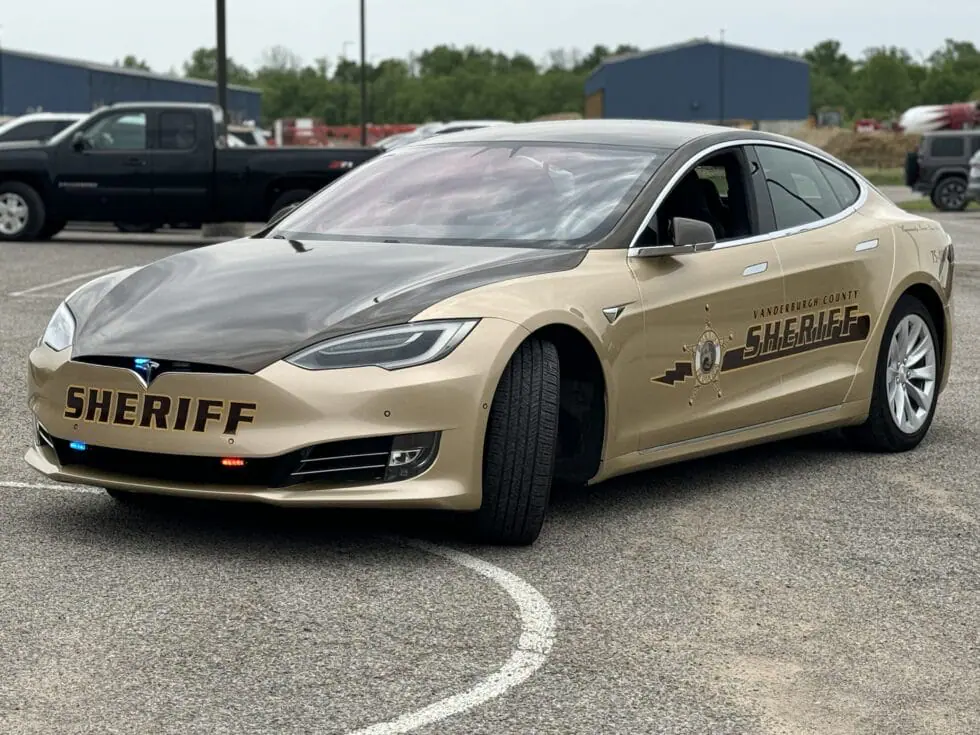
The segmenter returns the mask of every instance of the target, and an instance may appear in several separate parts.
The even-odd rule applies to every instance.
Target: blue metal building
[[[758,122],[794,122],[806,120],[810,110],[809,63],[796,57],[700,39],[687,42],[607,59],[591,73],[585,84],[585,117],[630,118],[709,122],[740,120]]]
[[[184,102],[217,103],[216,83],[165,76],[143,71],[72,60],[25,52],[0,49],[0,116],[14,116],[38,111],[87,113],[101,106],[123,102]],[[228,121],[259,120],[261,108],[261,93],[258,89],[229,84],[228,89]]]

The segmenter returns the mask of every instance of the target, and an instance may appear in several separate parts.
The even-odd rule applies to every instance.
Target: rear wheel
[[[475,515],[476,536],[482,541],[495,544],[528,545],[536,540],[542,528],[550,496],[557,444],[559,407],[559,362],[557,349],[549,342],[531,338],[521,345],[506,367],[491,405],[484,448],[482,505]]]
[[[869,415],[864,424],[849,429],[848,433],[866,449],[883,452],[900,452],[912,449],[920,443],[930,428],[937,403],[940,372],[938,331],[930,313],[919,299],[906,295],[899,300],[888,321],[879,353]]]
[[[942,211],[961,211],[968,205],[967,188],[966,180],[958,176],[950,176],[941,180],[933,192],[931,198],[934,205]]]
[[[29,185],[16,181],[0,183],[0,241],[21,241],[34,240],[45,224],[46,210],[40,195]]]

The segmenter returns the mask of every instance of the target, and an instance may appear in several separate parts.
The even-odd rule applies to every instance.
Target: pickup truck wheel
[[[45,224],[46,214],[44,203],[39,194],[29,185],[15,181],[0,184],[0,241],[17,241],[34,240]]]
[[[268,221],[272,221],[282,210],[291,205],[298,204],[311,196],[312,192],[304,189],[288,190],[280,195],[274,202],[271,208]]]
[[[934,190],[931,198],[935,206],[942,211],[962,211],[968,205],[968,198],[966,194],[967,184],[966,180],[958,176],[948,176],[940,181]]]

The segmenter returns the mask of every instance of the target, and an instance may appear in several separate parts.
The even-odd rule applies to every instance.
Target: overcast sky
[[[803,50],[826,38],[839,38],[848,54],[858,55],[868,46],[896,45],[926,56],[950,35],[980,43],[980,2],[930,6],[908,0],[708,0],[657,2],[650,0],[367,0],[367,52],[368,58],[403,57],[441,43],[487,46],[509,53],[521,50],[539,61],[549,50],[557,47],[587,49],[598,43],[614,46],[624,42],[646,48],[706,36],[717,37],[721,28],[731,42],[779,51]],[[177,69],[196,47],[214,45],[214,0],[2,0],[0,43],[3,47],[109,63],[131,52],[147,60],[155,70]],[[359,56],[358,0],[228,0],[228,54],[240,63],[255,67],[263,49],[279,44],[289,47],[307,61],[320,57]]]

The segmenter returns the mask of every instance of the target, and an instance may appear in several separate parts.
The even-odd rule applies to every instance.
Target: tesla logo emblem
[[[145,386],[148,386],[152,381],[156,370],[160,367],[160,363],[147,358],[136,358],[134,361],[134,371],[141,379]]]

